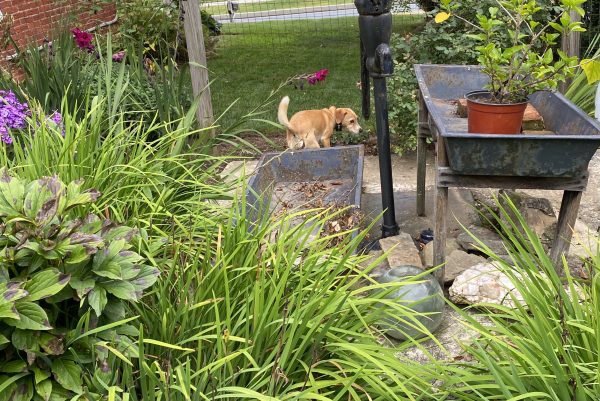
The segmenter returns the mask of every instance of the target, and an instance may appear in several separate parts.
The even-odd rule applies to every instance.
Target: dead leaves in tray
[[[321,233],[321,237],[325,237],[332,236],[329,246],[331,247],[339,244],[344,241],[345,236],[339,234],[353,230],[360,226],[364,216],[359,209],[355,208],[342,207],[337,209],[339,210],[333,212],[334,216],[327,220]],[[335,210],[334,206],[333,210]]]

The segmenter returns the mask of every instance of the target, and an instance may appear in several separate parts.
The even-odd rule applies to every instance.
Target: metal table
[[[600,124],[588,116],[558,93],[548,92],[538,92],[530,97],[530,101],[542,116],[546,127],[554,134],[487,135],[467,133],[466,119],[458,117],[450,101],[463,97],[465,93],[483,88],[488,78],[475,66],[437,65],[414,65],[419,85],[419,108],[417,142],[417,215],[425,215],[426,140],[431,137],[435,143],[435,184],[433,261],[435,266],[444,265],[447,232],[446,225],[449,187],[560,190],[564,191],[558,219],[557,231],[550,256],[558,272],[562,272],[561,256],[568,252],[582,194],[586,188],[588,176],[587,165],[600,144]],[[443,283],[444,267],[437,270],[436,277]]]

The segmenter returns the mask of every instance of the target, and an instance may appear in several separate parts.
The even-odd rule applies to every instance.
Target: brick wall
[[[11,31],[12,36],[20,47],[32,43],[41,44],[45,38],[51,39],[53,30],[61,21],[70,16],[75,17],[77,22],[73,22],[73,26],[77,26],[83,29],[89,29],[114,19],[116,10],[113,1],[108,5],[106,1],[90,0],[0,0],[0,10],[4,16],[11,16],[13,20]],[[15,50],[10,46],[0,53],[0,61],[6,66],[5,58],[13,54]],[[95,10],[98,6],[101,10]]]

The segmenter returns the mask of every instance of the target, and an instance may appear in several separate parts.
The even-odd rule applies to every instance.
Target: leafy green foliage
[[[85,70],[97,60],[94,54],[82,51],[76,47],[70,32],[65,28],[56,35],[51,43],[45,42],[41,49],[32,45],[24,51],[18,51],[18,64],[25,74],[25,79],[18,83],[9,77],[2,77],[0,83],[3,88],[9,88],[18,94],[24,92],[28,97],[36,99],[46,111],[60,110],[62,100],[66,97],[71,112],[85,102],[87,90],[92,83],[91,77],[86,74]]]
[[[176,242],[174,255],[161,261],[162,279],[140,303],[131,306],[143,325],[143,339],[138,340],[140,359],[131,359],[134,367],[117,359],[110,370],[117,377],[124,377],[120,387],[127,390],[130,400],[206,400],[298,399],[415,400],[429,391],[427,368],[411,362],[399,362],[394,353],[410,346],[409,342],[392,347],[389,341],[382,337],[377,325],[388,312],[401,319],[412,320],[412,312],[397,304],[389,310],[380,307],[385,293],[401,284],[378,284],[367,276],[378,263],[360,267],[365,258],[352,254],[366,233],[351,239],[349,233],[322,235],[327,220],[334,217],[329,210],[296,212],[282,217],[267,216],[255,223],[248,220],[248,206],[241,199],[221,221],[210,226],[203,222],[197,223],[220,234],[215,241],[201,244],[187,238]],[[327,247],[334,238],[340,240],[336,247]],[[149,343],[149,338],[161,341]]]
[[[175,60],[187,61],[187,52],[180,8],[178,1],[146,0],[126,0],[119,2],[117,8],[119,16],[119,29],[121,33],[137,42],[144,42],[148,47],[152,56],[156,58],[155,47],[162,41],[168,45],[165,53],[170,54]],[[201,10],[201,19],[203,26],[205,41],[205,47],[209,53],[214,46],[212,37],[220,34],[220,25],[206,10]]]
[[[412,64],[424,63],[441,64],[471,64],[477,59],[472,42],[466,35],[472,31],[471,27],[459,20],[454,19],[444,24],[437,24],[430,18],[422,28],[413,33],[392,36],[391,45],[395,59],[394,74],[388,81],[389,87],[389,116],[393,150],[399,154],[416,149],[417,114],[418,110],[417,91],[417,83]],[[484,7],[487,2],[469,0],[460,3],[462,12],[475,14],[476,10]]]
[[[124,302],[137,301],[144,290],[156,281],[158,270],[147,265],[142,257],[132,249],[132,241],[137,231],[88,214],[82,219],[71,217],[76,210],[83,210],[97,199],[100,194],[94,190],[82,190],[80,182],[75,181],[65,185],[56,177],[47,177],[28,182],[11,176],[4,170],[0,179],[0,245],[2,249],[0,260],[0,347],[4,348],[0,363],[0,384],[4,389],[0,394],[1,400],[62,399],[83,392],[82,365],[94,359],[95,336],[89,337],[87,329],[99,329],[101,324],[113,325],[125,317]],[[107,336],[108,330],[95,330]]]
[[[497,0],[495,6],[487,8],[486,12],[477,14],[474,23],[459,15],[457,17],[473,27],[476,32],[468,36],[479,44],[475,48],[478,53],[477,60],[482,67],[482,71],[491,79],[486,88],[490,90],[493,103],[509,103],[526,101],[528,95],[536,91],[546,89],[555,89],[559,83],[574,75],[578,60],[576,56],[570,56],[558,49],[554,50],[559,43],[560,37],[569,33],[585,31],[581,22],[571,20],[570,11],[583,16],[584,12],[580,5],[586,0],[563,0],[554,8],[552,18],[541,23],[535,17],[543,10],[542,3],[526,0],[517,0],[501,1]],[[446,12],[443,18],[454,13],[458,4],[448,0],[441,0],[441,6]]]

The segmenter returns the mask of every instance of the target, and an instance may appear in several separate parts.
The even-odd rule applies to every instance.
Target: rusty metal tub
[[[248,216],[251,220],[267,215],[279,214],[289,210],[298,210],[325,207],[335,207],[342,208],[348,206],[360,208],[364,154],[364,147],[360,145],[353,145],[327,148],[290,151],[279,153],[265,153],[259,161],[255,174],[249,180],[246,197]]]
[[[481,89],[488,81],[478,66],[438,65],[415,65],[415,70],[420,88],[438,134],[444,137],[450,168],[457,173],[468,175],[522,176],[529,177],[572,177],[585,173],[589,162],[600,144],[600,123],[590,117],[559,93],[547,91],[540,91],[531,95],[529,100],[542,116],[547,132],[538,134],[534,131],[516,135],[497,135],[468,133],[466,119],[458,116],[451,101],[461,98],[468,92]]]

